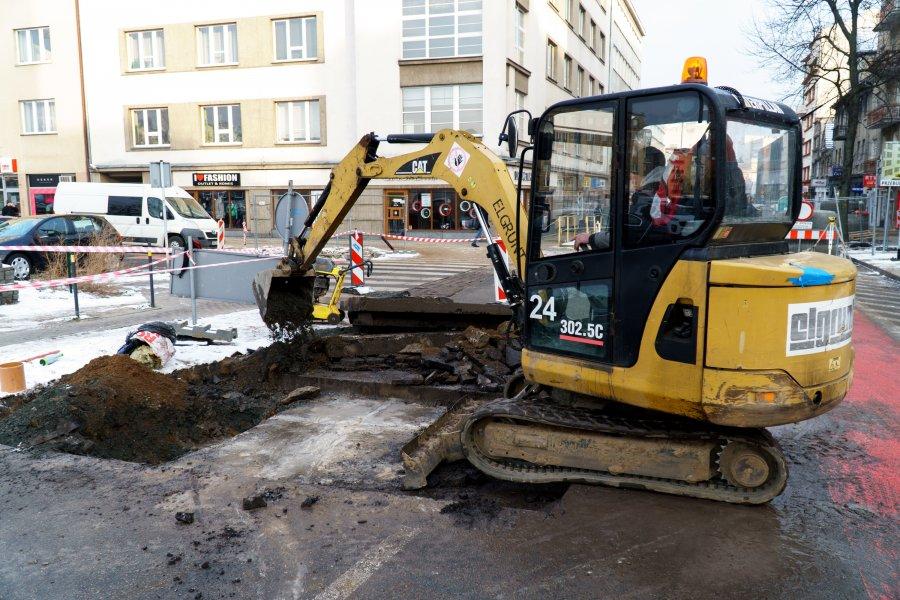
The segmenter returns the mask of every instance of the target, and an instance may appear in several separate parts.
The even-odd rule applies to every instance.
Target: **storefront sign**
[[[203,173],[193,173],[193,185],[196,187],[240,187],[240,173],[234,172],[205,172]]]
[[[57,187],[60,181],[61,175],[59,174],[29,174],[27,177],[29,187]],[[73,176],[71,180],[75,180]]]
[[[821,178],[811,179],[811,185],[813,188],[826,187],[828,183],[827,179]]]
[[[863,177],[863,187],[868,189],[876,187],[876,178],[875,174],[865,174]]]
[[[843,175],[843,167],[838,165],[833,165],[831,168],[831,176],[834,177],[842,177]]]
[[[17,173],[17,159],[10,157],[0,157],[0,174],[12,174]]]

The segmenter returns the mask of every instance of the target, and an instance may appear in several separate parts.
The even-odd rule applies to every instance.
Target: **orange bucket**
[[[12,362],[0,364],[0,391],[10,393],[22,392],[26,389],[24,369],[24,364],[21,362]]]

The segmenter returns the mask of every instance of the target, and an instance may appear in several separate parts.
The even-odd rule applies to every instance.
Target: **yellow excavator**
[[[682,85],[564,100],[527,122],[533,144],[520,148],[514,114],[507,119],[501,139],[521,165],[518,190],[503,161],[472,134],[456,130],[388,135],[388,143],[425,143],[421,150],[393,157],[378,157],[379,137],[366,135],[331,172],[331,179],[279,267],[258,275],[254,288],[262,316],[269,323],[303,323],[311,314],[312,263],[371,179],[440,179],[477,207],[479,220],[505,241],[515,269],[507,269],[495,243],[487,251],[514,310],[513,324],[521,340],[522,379],[501,399],[468,406],[451,416],[450,435],[429,428],[415,446],[433,455],[418,462],[407,455],[407,468],[419,469],[419,484],[442,456],[462,456],[491,477],[524,482],[587,482],[745,504],[765,503],[783,491],[788,475],[785,457],[766,427],[809,419],[830,410],[844,398],[851,382],[853,358],[851,339],[856,270],[850,261],[817,252],[789,254],[785,237],[799,213],[801,201],[801,133],[798,116],[784,104],[744,96],[733,88],[707,86],[705,60],[695,57],[687,60]],[[521,202],[521,168],[528,151],[533,151],[530,201]],[[577,240],[564,239],[562,223],[586,223]]]

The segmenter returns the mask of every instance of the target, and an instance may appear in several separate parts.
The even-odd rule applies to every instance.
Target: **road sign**
[[[807,201],[802,201],[801,206],[798,218],[799,221],[807,221],[812,218],[814,212],[814,208],[812,203]]]
[[[155,161],[150,163],[150,185],[154,188],[167,188],[172,186],[171,164],[164,161]]]

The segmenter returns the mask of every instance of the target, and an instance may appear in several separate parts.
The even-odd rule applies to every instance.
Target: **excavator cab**
[[[785,253],[784,241],[800,205],[800,133],[798,117],[785,105],[745,98],[734,90],[716,89],[697,83],[561,102],[547,110],[537,122],[527,269],[524,277],[530,304],[526,328],[530,348],[625,367],[635,365],[650,311],[675,264],[687,257],[714,254],[733,257]],[[687,295],[672,307],[660,341],[666,355],[692,361],[698,344],[696,302]],[[777,204],[783,196],[791,199],[786,208]]]

